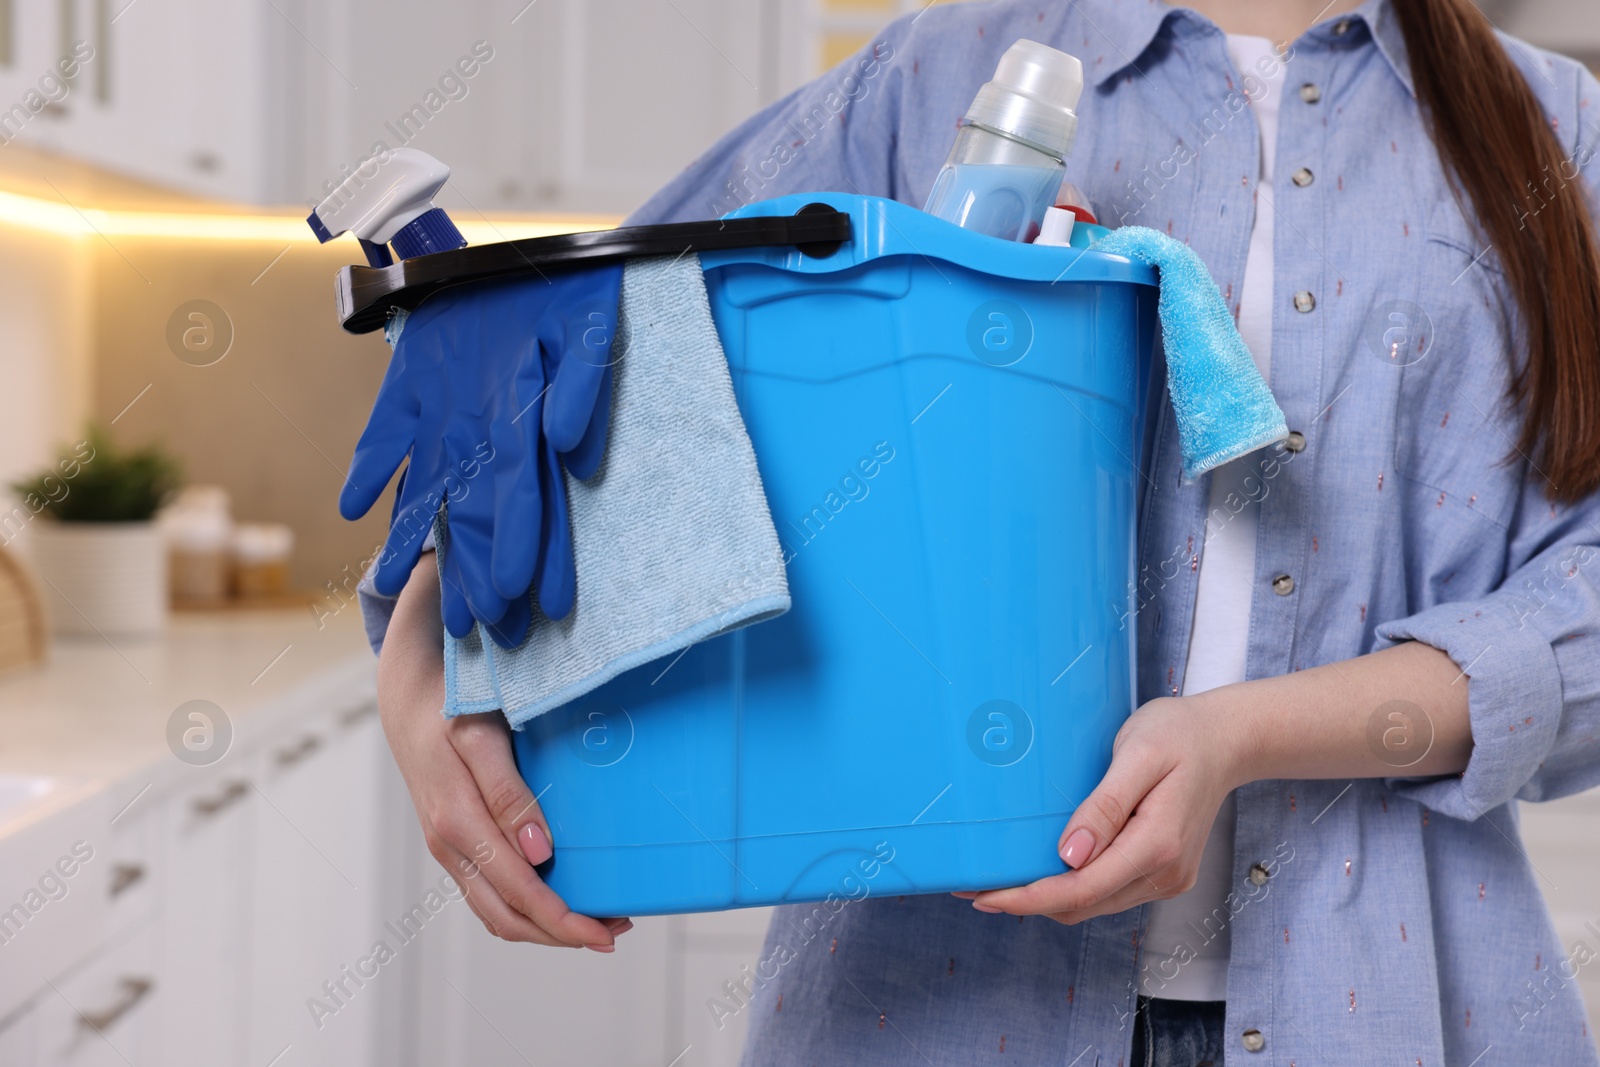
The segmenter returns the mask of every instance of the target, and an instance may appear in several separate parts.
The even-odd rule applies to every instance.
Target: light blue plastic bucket
[[[701,255],[712,309],[785,553],[794,608],[786,615],[639,668],[531,724],[515,738],[519,765],[552,824],[556,855],[540,872],[575,910],[598,916],[691,912],[777,903],[1013,886],[1064,870],[1055,845],[1069,815],[1105,773],[1115,732],[1134,706],[1132,591],[1140,413],[1155,326],[1154,273],[1117,256],[999,242],[884,199],[822,193],[752,204],[738,215],[789,214],[820,201],[852,215],[853,240],[825,257],[776,248]]]

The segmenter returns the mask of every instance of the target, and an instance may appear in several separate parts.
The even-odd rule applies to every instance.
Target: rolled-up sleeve
[[[1483,598],[1437,605],[1378,627],[1378,636],[1389,644],[1414,639],[1446,652],[1462,670],[1458,684],[1467,684],[1473,749],[1467,769],[1459,778],[1390,780],[1391,787],[1443,813],[1470,821],[1513,798],[1534,801],[1563,797],[1600,784],[1600,504],[1592,497],[1576,505],[1554,508],[1529,485],[1522,511],[1531,544],[1523,545],[1513,536],[1510,558],[1515,565],[1499,588]]]
[[[1389,643],[1414,639],[1447,652],[1460,668],[1468,691],[1473,748],[1468,767],[1459,778],[1390,781],[1393,788],[1443,813],[1471,820],[1512,799],[1535,801],[1554,799],[1600,785],[1600,493],[1571,504],[1552,504],[1544,477],[1524,457],[1520,497],[1506,543],[1504,580],[1486,597],[1437,605],[1377,627],[1377,636]],[[1564,89],[1551,120],[1564,149],[1580,167],[1596,158],[1600,124],[1587,117],[1590,101],[1600,100],[1600,83],[1576,65],[1561,72]],[[1600,209],[1600,189],[1591,170],[1580,185],[1593,210]],[[1511,52],[1518,62],[1534,62],[1516,48]]]

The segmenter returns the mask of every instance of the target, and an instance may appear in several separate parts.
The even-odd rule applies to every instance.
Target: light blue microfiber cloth
[[[515,729],[547,710],[569,703],[623,672],[717,635],[782,614],[791,606],[782,554],[751,445],[735,400],[725,354],[714,326],[698,256],[630,260],[623,274],[610,437],[602,467],[587,483],[566,475],[576,563],[576,602],[566,619],[551,622],[535,607],[528,637],[515,650],[500,649],[479,626],[461,640],[446,638],[446,716],[501,710]],[[434,527],[441,554],[449,551],[447,527],[441,522]]]
[[[1119,255],[1154,266],[1160,273],[1158,312],[1163,334],[1170,400],[1175,412],[1185,480],[1189,482],[1207,472],[1258,449],[1286,439],[1288,432],[1284,415],[1259,372],[1208,269],[1191,247],[1154,229],[1122,226],[1092,245],[1095,251]]]

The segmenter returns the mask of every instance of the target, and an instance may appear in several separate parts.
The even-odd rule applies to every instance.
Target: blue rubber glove
[[[565,313],[546,316],[537,327],[544,377],[551,385],[544,399],[541,425],[544,435],[538,489],[545,504],[534,583],[541,611],[550,619],[564,618],[575,604],[575,563],[565,483],[561,468],[583,481],[595,475],[603,456],[608,433],[613,371],[613,346],[622,273],[621,264],[553,280],[564,292],[557,304]],[[498,574],[497,588],[502,592],[527,585],[521,572]]]
[[[609,421],[612,351],[623,267],[617,264],[550,276],[545,288],[546,310],[532,325],[531,333],[538,341],[539,357],[518,366],[518,378],[549,383],[549,388],[518,423],[523,444],[516,470],[501,469],[508,488],[496,494],[509,512],[496,520],[497,527],[515,521],[519,499],[537,497],[543,505],[538,541],[496,539],[493,566],[494,587],[500,596],[515,597],[533,587],[543,614],[554,620],[569,614],[575,597],[575,570],[564,479],[560,475],[562,462],[575,478],[586,479],[594,475],[603,456]]]
[[[541,322],[538,332],[552,389],[544,410],[543,427],[547,440],[577,478],[584,481],[594,473],[603,454],[607,430],[613,358],[612,351],[622,270],[620,265],[591,272],[579,291],[572,292],[571,313],[559,319],[552,317]],[[600,271],[614,272],[614,276],[601,277]]]
[[[395,351],[340,499],[341,513],[354,520],[367,512],[407,455],[411,460],[398,490],[394,519],[373,580],[379,591],[393,596],[402,588],[421,553],[423,537],[443,506],[448,528],[448,547],[441,552],[442,614],[448,632],[462,638],[478,620],[504,648],[522,642],[532,613],[528,594],[538,571],[540,607],[553,619],[570,612],[574,589],[571,538],[560,461],[579,477],[592,476],[603,456],[609,414],[611,346],[622,267],[615,265],[537,278],[456,286],[437,293],[390,331]],[[564,441],[576,441],[560,450],[543,433],[547,420]]]
[[[367,427],[360,439],[341,498],[341,512],[349,519],[365,514],[406,456],[410,461],[397,492],[397,507],[374,580],[379,591],[393,596],[405,584],[421,553],[424,537],[442,507],[449,508],[453,552],[441,555],[444,622],[455,637],[469,632],[475,619],[495,623],[506,614],[510,600],[497,594],[487,572],[495,515],[494,477],[486,473],[497,465],[494,426],[515,417],[518,392],[506,380],[517,365],[537,360],[537,340],[527,336],[520,341],[502,326],[540,309],[526,306],[530,295],[505,284],[460,287],[444,291],[390,329],[395,352]],[[537,530],[539,503],[533,500],[531,528]],[[535,383],[533,397],[542,390],[542,381]]]

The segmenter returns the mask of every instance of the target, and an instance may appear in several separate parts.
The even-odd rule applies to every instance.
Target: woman
[[[1005,1053],[1015,1062],[1072,1064],[1327,1063],[1597,1063],[1573,975],[1600,947],[1557,943],[1517,834],[1515,801],[1564,796],[1600,783],[1600,361],[1600,269],[1590,206],[1600,87],[1579,65],[1496,35],[1468,0],[1197,0],[1186,10],[1149,0],[1036,1],[942,6],[899,21],[852,61],[745,123],[648,203],[632,222],[701,218],[789,192],[836,189],[923,203],[967,103],[1012,41],[1028,36],[1082,57],[1087,83],[1069,175],[1111,225],[1146,224],[1185,239],[1210,267],[1294,431],[1284,447],[1183,487],[1172,420],[1157,412],[1140,529],[1140,708],[1120,732],[1110,772],[1062,832],[1063,874],[1011,890],[854,903],[755,994],[747,1060],[754,1063],[970,1063]],[[511,763],[505,730],[490,717],[443,722],[436,575],[425,562],[399,600],[379,670],[382,717],[435,856],[450,868],[492,853],[467,900],[499,937],[608,952],[630,923],[573,915],[528,867],[551,856],[550,832]],[[483,843],[514,841],[527,861]]]

